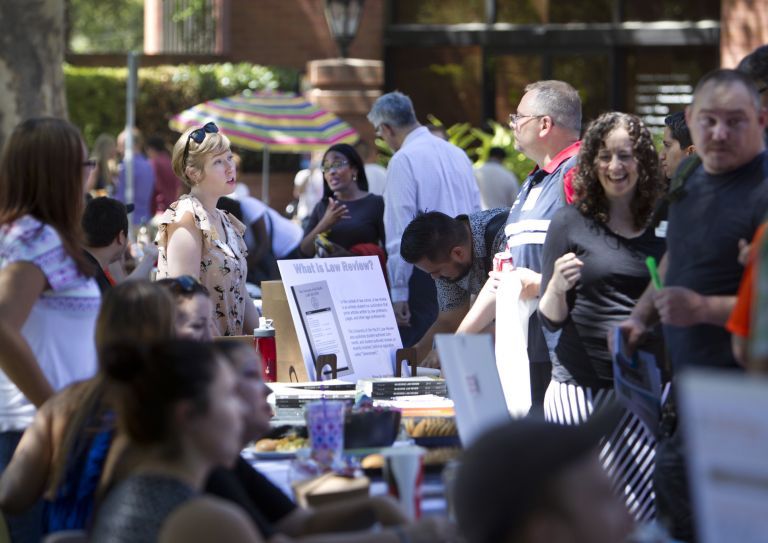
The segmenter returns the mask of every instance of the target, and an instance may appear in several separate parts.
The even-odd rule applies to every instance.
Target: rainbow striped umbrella
[[[169,123],[171,129],[182,132],[188,128],[201,126],[212,120],[234,144],[245,149],[263,150],[264,158],[262,192],[262,200],[268,204],[269,152],[298,153],[325,149],[336,143],[355,143],[358,138],[356,131],[348,124],[331,113],[320,108],[295,93],[245,93],[232,97],[212,100],[199,104],[172,117]]]

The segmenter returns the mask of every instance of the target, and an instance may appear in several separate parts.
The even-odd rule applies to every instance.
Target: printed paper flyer
[[[402,346],[386,284],[378,258],[372,256],[278,261],[279,267],[308,374],[312,380],[330,379],[330,371],[326,368],[322,376],[315,375],[315,362],[318,356],[334,353],[337,358],[338,378],[353,382],[361,378],[393,376],[395,351]]]

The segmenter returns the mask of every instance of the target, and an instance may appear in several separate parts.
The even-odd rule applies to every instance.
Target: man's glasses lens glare
[[[529,118],[540,118],[545,116],[543,115],[531,115],[513,114],[509,114],[509,124],[512,126],[516,126],[522,119]]]

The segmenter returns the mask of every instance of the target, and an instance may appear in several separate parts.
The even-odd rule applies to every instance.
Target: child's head
[[[207,288],[198,282],[194,277],[187,275],[159,280],[157,283],[171,294],[175,307],[175,332],[177,338],[198,341],[210,341],[212,337],[212,319],[214,308]]]

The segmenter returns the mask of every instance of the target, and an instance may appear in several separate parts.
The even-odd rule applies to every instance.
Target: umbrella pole
[[[262,180],[262,201],[265,205],[269,205],[269,149],[266,145],[263,149],[263,157]]]

